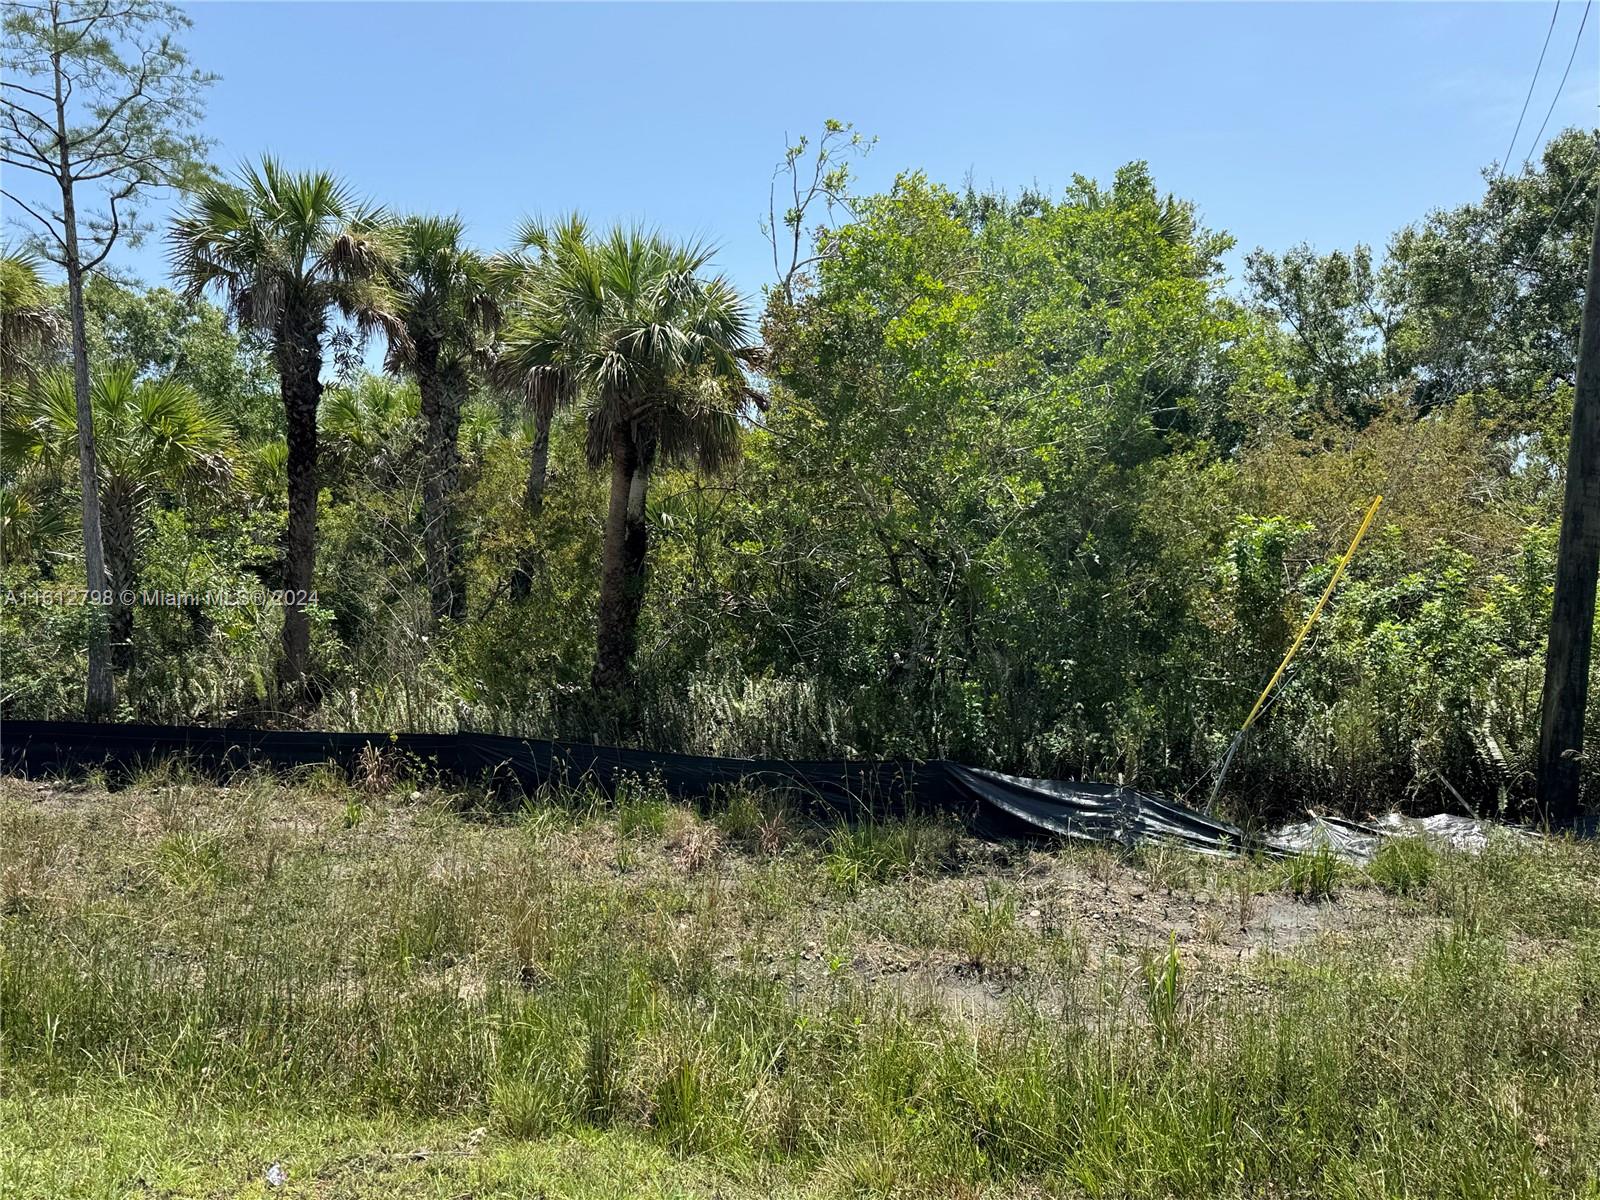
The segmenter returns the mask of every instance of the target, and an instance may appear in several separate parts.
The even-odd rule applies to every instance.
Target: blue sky
[[[1309,240],[1323,249],[1384,240],[1397,225],[1480,193],[1482,167],[1504,154],[1550,21],[1551,4],[1246,3],[1009,5],[371,3],[207,3],[193,6],[188,43],[196,62],[222,76],[210,94],[207,129],[225,166],[269,150],[294,165],[331,167],[394,209],[458,211],[481,246],[498,246],[522,215],[579,209],[599,222],[639,219],[720,245],[720,264],[752,294],[770,278],[770,260],[757,224],[786,138],[838,116],[880,139],[861,172],[865,188],[885,187],[899,170],[920,167],[939,180],[1058,190],[1077,172],[1103,179],[1128,159],[1148,159],[1159,187],[1196,201],[1207,224],[1233,232],[1243,250]],[[1600,120],[1600,11],[1593,11],[1547,133]],[[1526,154],[1572,48],[1584,4],[1563,2],[1515,157]],[[121,253],[120,263],[153,283],[163,275],[158,245]]]

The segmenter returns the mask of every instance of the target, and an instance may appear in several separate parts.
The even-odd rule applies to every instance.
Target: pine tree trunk
[[[86,588],[90,592],[86,692],[86,714],[92,721],[108,717],[116,707],[111,648],[112,639],[106,616],[107,582],[101,527],[96,445],[93,424],[82,273],[78,247],[73,192],[70,183],[63,186],[63,222],[66,235],[66,251],[82,514],[81,526],[84,549]]]
[[[612,474],[605,534],[597,632],[597,655],[591,686],[600,697],[623,701],[632,679],[631,664],[636,645],[637,626],[645,590],[648,545],[645,511],[649,466],[647,456],[640,453],[632,429],[620,428],[614,433],[611,450]]]
[[[441,475],[446,523],[446,575],[450,591],[449,617],[460,622],[467,617],[467,593],[465,573],[466,546],[461,517],[459,436],[462,414],[468,390],[468,380],[462,372],[454,371],[447,374],[447,391],[450,419],[443,445],[445,453],[441,463]]]
[[[283,658],[279,680],[287,689],[301,689],[305,683],[310,659],[310,626],[304,603],[314,583],[318,495],[318,440],[317,415],[322,390],[320,330],[297,326],[286,320],[275,346],[286,421],[288,493],[288,513],[284,581]]]
[[[130,671],[135,664],[133,644],[134,620],[133,592],[137,589],[136,511],[133,498],[124,485],[114,482],[108,486],[102,499],[103,531],[108,579],[111,598],[109,631],[113,664],[117,670]]]
[[[91,721],[109,716],[115,707],[115,689],[110,650],[110,636],[104,608],[106,578],[100,519],[96,445],[93,424],[83,288],[84,273],[78,234],[61,52],[52,53],[57,154],[56,177],[62,196],[63,263],[67,276],[73,360],[76,419],[82,505],[82,530],[89,623],[87,649],[86,714]],[[50,17],[54,32],[60,33],[61,14],[52,6]]]

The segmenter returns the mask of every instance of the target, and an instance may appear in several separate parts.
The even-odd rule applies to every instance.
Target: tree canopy
[[[776,271],[758,309],[717,272],[711,250],[639,226],[597,230],[579,215],[527,222],[501,251],[471,246],[459,217],[393,217],[330,174],[293,171],[272,160],[192,194],[169,233],[176,291],[96,280],[86,289],[87,341],[102,377],[199,394],[228,426],[230,471],[207,491],[154,489],[139,510],[138,570],[160,580],[281,586],[307,527],[317,540],[292,577],[308,581],[302,687],[280,676],[283,611],[268,602],[187,624],[150,612],[134,625],[131,711],[155,717],[276,719],[362,727],[481,728],[736,754],[949,756],[1018,773],[1124,779],[1180,792],[1202,781],[1255,699],[1375,492],[1386,496],[1378,526],[1229,777],[1230,803],[1271,809],[1285,795],[1357,805],[1399,795],[1527,798],[1585,250],[1600,169],[1595,132],[1565,131],[1521,175],[1488,174],[1482,199],[1404,225],[1385,247],[1256,247],[1237,280],[1224,269],[1233,243],[1137,162],[1054,193],[953,187],[910,170],[875,195],[855,192],[848,165],[872,143],[840,123],[788,148],[771,192]],[[32,468],[7,481],[5,573],[10,585],[60,576],[64,476]],[[8,388],[32,388],[60,361],[60,294],[21,259],[7,261]],[[8,606],[6,631],[27,633],[4,713],[60,713],[79,627],[60,615]],[[388,377],[369,371],[360,347],[381,335]]]

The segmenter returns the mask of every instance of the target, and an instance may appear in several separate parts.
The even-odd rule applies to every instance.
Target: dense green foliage
[[[1232,244],[1133,163],[1104,184],[1080,178],[1060,196],[958,192],[911,172],[882,195],[850,197],[838,128],[819,177],[831,213],[766,296],[758,352],[746,349],[739,304],[696,251],[628,230],[597,238],[576,221],[530,228],[514,252],[466,263],[464,291],[434,296],[422,262],[378,261],[404,240],[364,208],[360,245],[329,224],[324,254],[289,255],[214,190],[190,208],[176,243],[187,282],[221,281],[238,321],[200,298],[94,280],[87,292],[93,368],[192,388],[227,423],[231,472],[197,503],[181,487],[154,490],[141,516],[140,577],[186,593],[282,585],[287,468],[276,279],[329,282],[306,327],[327,359],[317,411],[317,539],[307,695],[279,691],[274,603],[142,612],[133,627],[124,716],[205,721],[292,719],[318,725],[482,729],[627,739],[676,749],[755,753],[944,755],[1026,773],[1118,777],[1180,792],[1202,782],[1306,614],[1373,493],[1386,495],[1377,527],[1229,779],[1242,808],[1323,797],[1354,807],[1405,800],[1517,805],[1527,798],[1584,259],[1600,170],[1593,132],[1565,132],[1525,174],[1491,178],[1482,201],[1429,215],[1396,234],[1386,252],[1255,251],[1237,288],[1222,267]],[[69,715],[84,665],[81,610],[11,602],[0,613],[7,645],[4,715]],[[72,584],[72,482],[13,455],[7,465],[4,581],[13,592]],[[435,325],[452,341],[449,420],[433,418],[415,349]],[[51,360],[52,305],[39,306],[5,386],[23,390]],[[391,338],[388,358],[405,383],[368,373],[359,329],[323,320],[341,306]],[[428,510],[449,513],[429,598]],[[8,259],[6,289],[50,294]],[[813,219],[801,206],[782,222],[781,238]],[[439,447],[460,406],[455,456]],[[609,563],[620,599],[602,601]]]

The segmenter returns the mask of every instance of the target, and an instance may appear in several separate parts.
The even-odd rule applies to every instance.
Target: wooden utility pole
[[[1538,769],[1538,800],[1545,820],[1562,822],[1578,815],[1580,771],[1600,554],[1600,205],[1598,201],[1581,323],[1570,440],[1543,697]]]

